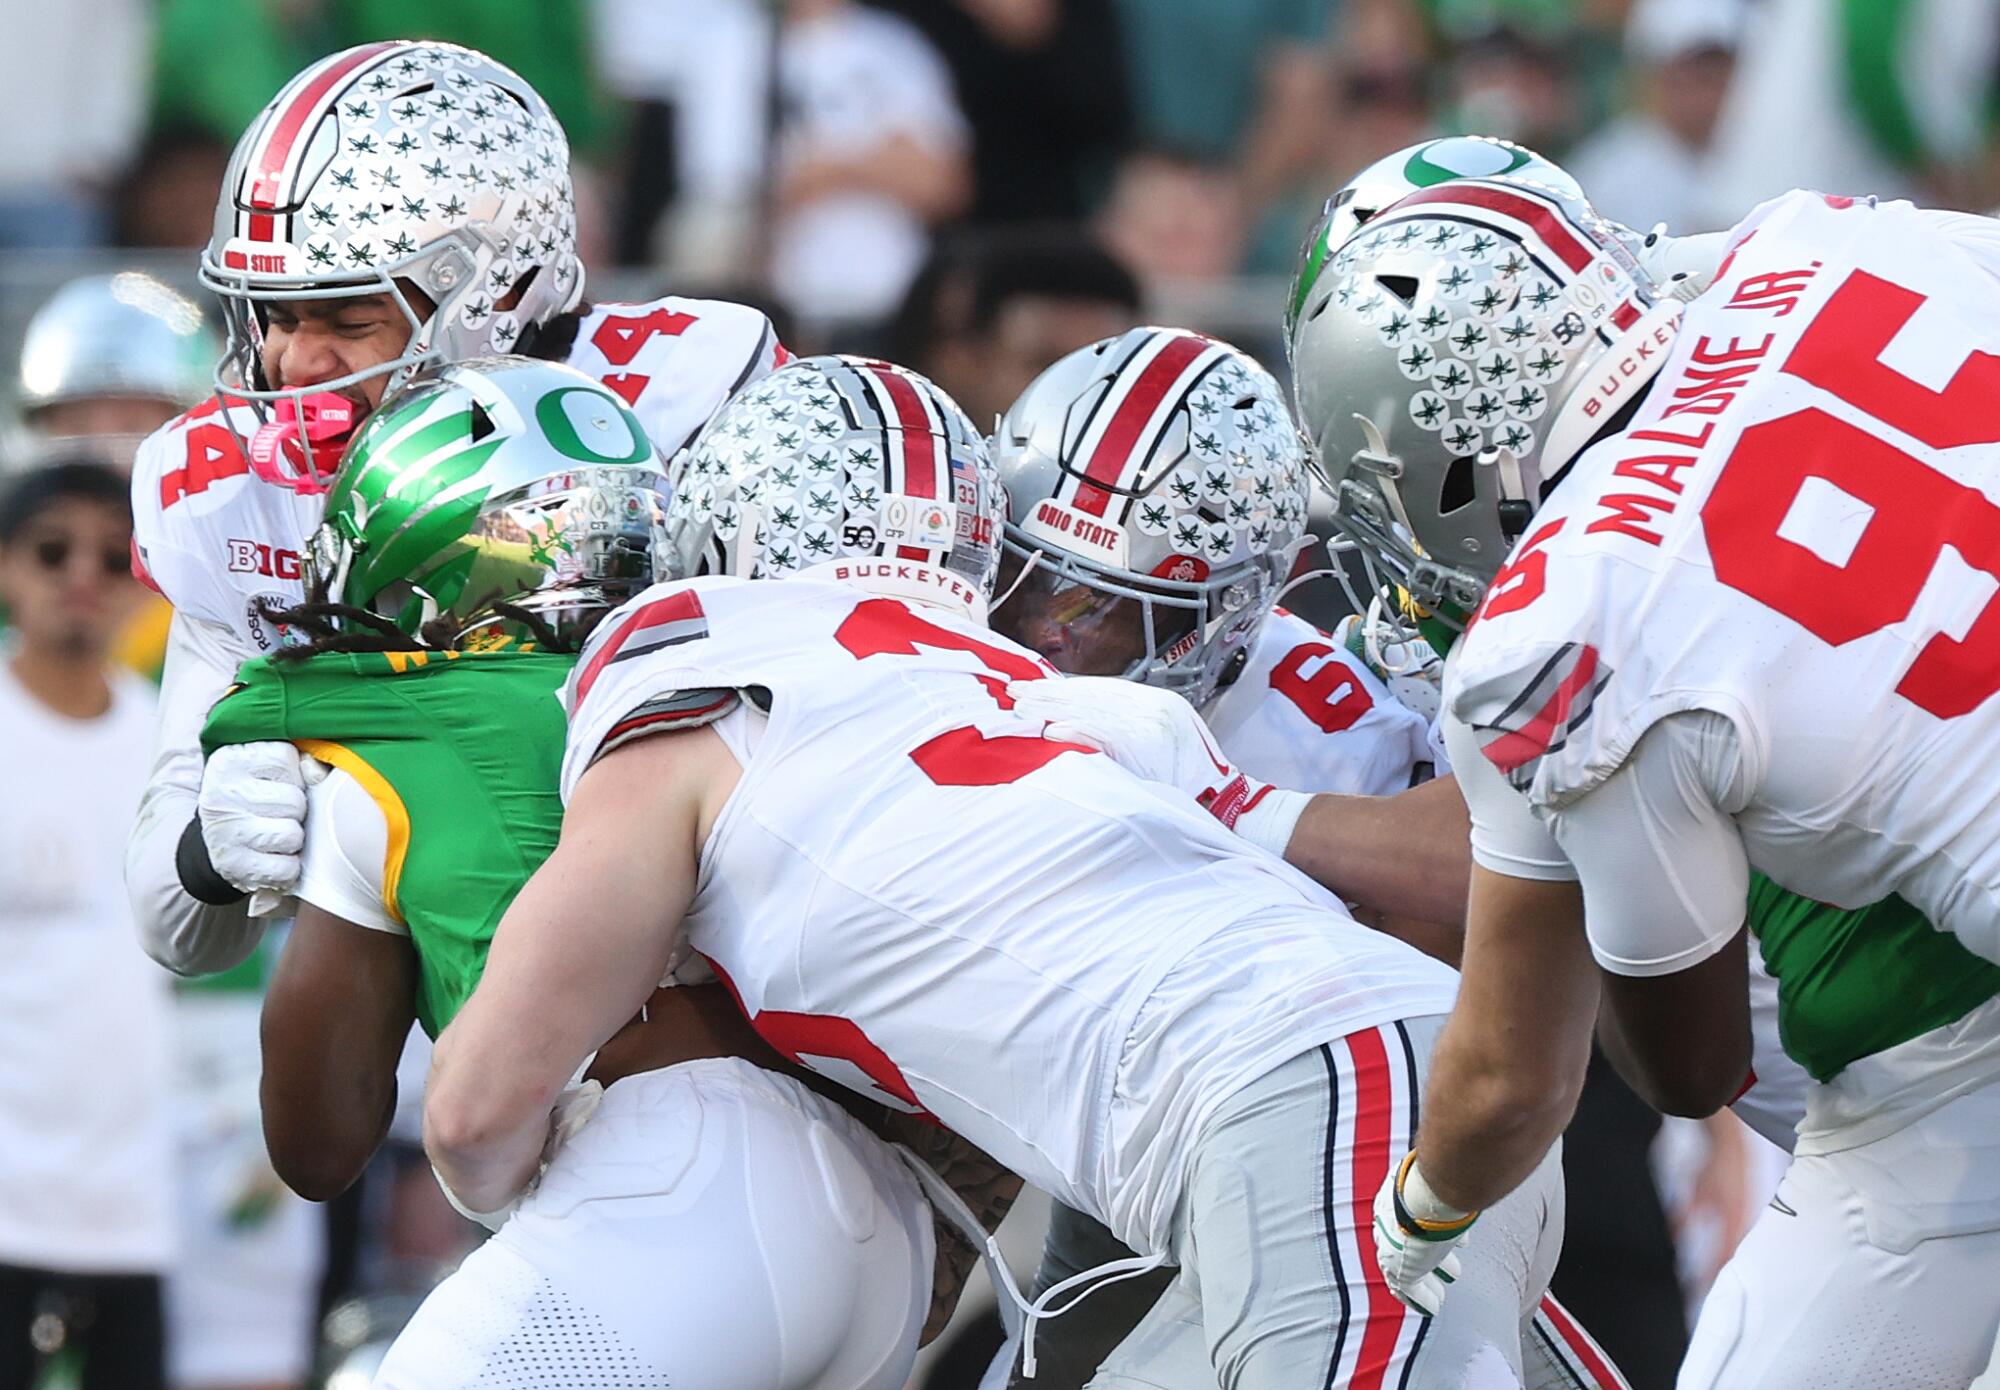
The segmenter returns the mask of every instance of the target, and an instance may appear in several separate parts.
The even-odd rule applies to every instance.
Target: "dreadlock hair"
[[[279,662],[294,662],[325,654],[413,651],[440,652],[452,649],[461,632],[457,625],[440,614],[411,635],[377,613],[354,605],[327,600],[322,589],[299,604],[281,608],[267,601],[258,601],[257,612],[262,620],[304,633],[306,642],[279,646],[273,657]],[[512,603],[492,604],[492,612],[529,630],[540,650],[569,655],[573,650],[542,617]]]

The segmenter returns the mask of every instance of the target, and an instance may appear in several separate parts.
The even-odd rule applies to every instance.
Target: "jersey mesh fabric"
[[[214,707],[202,735],[205,751],[230,743],[278,740],[309,744],[317,756],[333,755],[381,801],[392,830],[384,882],[386,906],[406,923],[419,960],[418,1018],[432,1037],[448,1024],[477,983],[493,931],[515,894],[553,848],[562,816],[556,788],[565,727],[558,692],[574,662],[569,655],[504,649],[487,653],[323,655],[292,663],[260,659],[244,666],[237,685]]]

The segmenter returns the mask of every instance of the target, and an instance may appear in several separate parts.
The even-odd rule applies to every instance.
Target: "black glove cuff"
[[[213,867],[203,836],[199,815],[190,821],[179,840],[176,853],[176,868],[181,885],[189,895],[199,901],[212,906],[227,906],[240,901],[247,896],[222,877]]]

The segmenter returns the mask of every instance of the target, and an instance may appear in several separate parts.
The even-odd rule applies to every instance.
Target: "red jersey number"
[[[613,366],[623,368],[630,365],[647,342],[658,333],[677,337],[698,321],[696,316],[660,307],[642,315],[609,315],[602,321],[591,336],[591,342]],[[602,383],[622,397],[630,407],[651,381],[650,375],[615,371],[601,378]]]
[[[1009,651],[932,622],[896,600],[868,599],[854,608],[835,633],[835,640],[857,658],[915,654],[922,648],[966,652],[978,658],[987,671],[970,673],[1004,711],[1015,704],[1004,689],[1011,679],[1045,679],[1051,670],[1035,659]],[[969,724],[934,737],[911,751],[910,758],[935,784],[946,786],[993,786],[1015,782],[1066,752],[1093,753],[1089,746],[1030,735],[988,736]]]
[[[1350,728],[1373,708],[1374,700],[1359,676],[1341,659],[1338,649],[1329,643],[1307,643],[1293,649],[1271,670],[1270,686],[1288,698],[1323,733],[1334,734]],[[1306,668],[1313,662],[1320,663],[1307,675]]]
[[[1817,407],[1745,429],[1703,507],[1702,520],[1716,577],[1838,647],[1908,619],[1949,547],[1968,566],[2000,580],[2000,509],[1976,489],[1952,479],[1882,437]],[[1879,353],[1923,303],[1922,296],[1862,271],[1841,284],[1782,367],[1900,432],[1938,449],[2000,442],[2000,357],[1974,351],[1942,391],[1933,391],[1882,364]],[[1924,644],[1896,686],[1897,693],[1941,719],[1968,713],[2000,690],[2000,605],[1988,602],[1959,639],[1937,632]],[[1848,553],[1838,563],[1779,533],[1803,492],[1817,481],[1870,509]]]

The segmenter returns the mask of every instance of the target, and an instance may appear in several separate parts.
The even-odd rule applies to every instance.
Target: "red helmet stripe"
[[[1532,228],[1549,248],[1574,272],[1581,273],[1600,253],[1546,204],[1523,194],[1458,182],[1447,182],[1408,195],[1392,207],[1397,214],[1417,205],[1441,202],[1475,206],[1509,217]]]
[[[1110,500],[1110,489],[1119,486],[1135,448],[1169,395],[1185,389],[1182,381],[1190,366],[1216,346],[1213,341],[1185,333],[1172,337],[1140,372],[1104,429],[1085,466],[1084,479],[1077,486],[1074,501],[1076,508],[1103,517]]]
[[[876,379],[895,416],[895,432],[900,461],[898,489],[907,496],[934,499],[947,495],[943,474],[947,462],[920,392],[908,376],[892,367],[869,364],[863,369]],[[898,546],[898,558],[916,560],[931,558],[922,547]]]
[[[280,113],[266,142],[257,172],[249,187],[247,201],[252,208],[277,209],[282,177],[300,133],[329,92],[370,60],[407,42],[398,40],[380,42],[355,49],[333,60],[310,82],[295,94]],[[251,215],[251,239],[269,240],[273,218]]]

